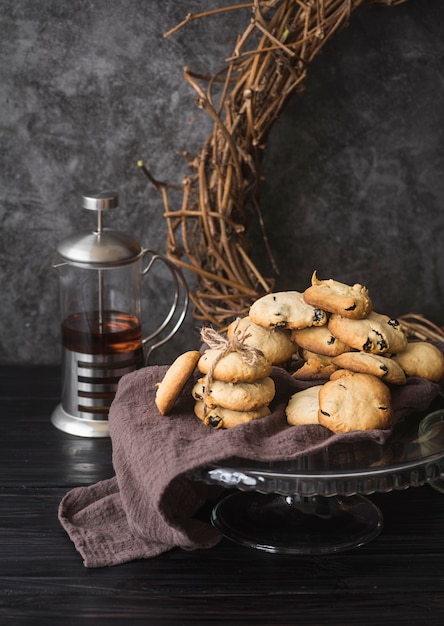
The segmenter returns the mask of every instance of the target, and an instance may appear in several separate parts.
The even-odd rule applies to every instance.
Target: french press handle
[[[149,364],[149,360],[153,351],[168,342],[176,333],[184,321],[188,309],[189,299],[189,294],[187,285],[181,270],[175,266],[172,262],[163,255],[151,249],[143,249],[143,258],[151,254],[148,264],[142,270],[142,276],[147,275],[155,264],[159,262],[164,264],[168,268],[173,279],[174,287],[174,295],[172,304],[166,316],[163,321],[156,330],[146,337],[142,338],[142,344],[144,348],[144,362],[145,366]],[[148,343],[160,335],[164,330],[167,333],[158,341],[148,346]]]

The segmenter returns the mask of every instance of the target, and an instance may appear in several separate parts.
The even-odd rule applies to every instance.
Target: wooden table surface
[[[176,549],[152,559],[124,564],[113,568],[87,569],[57,519],[57,507],[64,494],[74,486],[90,484],[113,475],[110,440],[77,438],[59,431],[50,423],[50,414],[59,401],[60,370],[54,367],[2,367],[0,371],[0,624],[114,625],[217,624],[293,624],[427,625],[444,623],[444,496],[428,485],[368,496],[383,512],[384,528],[381,534],[368,544],[345,552],[320,556],[295,556],[271,554],[236,545],[225,539],[212,549],[187,552]]]

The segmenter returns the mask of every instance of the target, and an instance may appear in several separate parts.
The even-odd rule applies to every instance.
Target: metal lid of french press
[[[133,262],[142,254],[143,248],[135,239],[123,233],[103,227],[103,212],[119,207],[119,194],[114,191],[104,191],[100,192],[86,193],[82,198],[82,208],[97,212],[97,230],[77,233],[67,237],[58,244],[57,251],[61,258],[72,265],[88,268],[104,268],[118,266]]]

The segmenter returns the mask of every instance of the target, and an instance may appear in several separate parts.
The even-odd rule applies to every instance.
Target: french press
[[[103,213],[119,206],[119,195],[113,191],[85,194],[82,199],[83,208],[97,213],[97,228],[91,232],[81,232],[67,237],[58,244],[53,263],[59,274],[60,291],[62,360],[62,400],[52,414],[51,421],[57,428],[71,434],[88,437],[104,437],[109,435],[108,414],[121,377],[147,364],[153,350],[164,344],[174,336],[184,320],[188,306],[188,291],[182,273],[164,256],[150,249],[145,249],[133,238],[123,233],[103,227]],[[171,273],[173,285],[172,304],[165,318],[152,333],[143,338],[141,302],[142,278],[150,272],[157,262],[165,264]]]

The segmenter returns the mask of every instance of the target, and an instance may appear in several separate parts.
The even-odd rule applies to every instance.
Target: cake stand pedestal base
[[[367,543],[379,535],[383,527],[383,518],[380,509],[366,498],[360,495],[344,496],[316,496],[312,497],[290,496],[239,491],[232,493],[221,500],[214,508],[212,514],[212,523],[227,538],[239,544],[267,552],[287,554],[326,554],[348,550]]]

